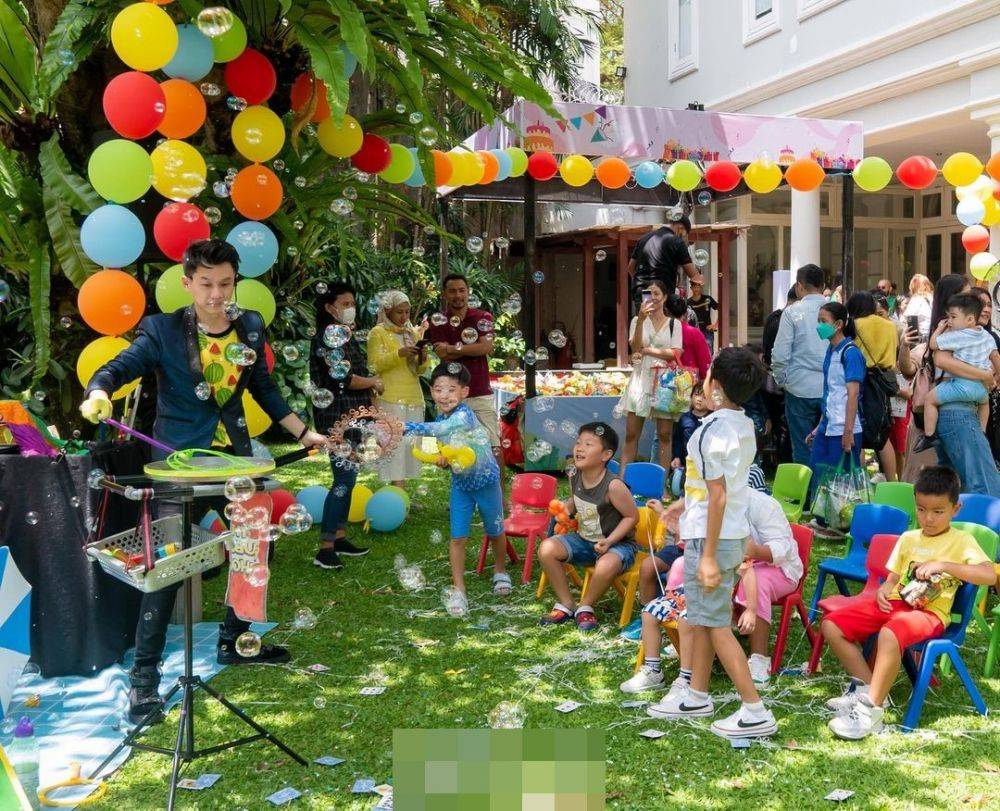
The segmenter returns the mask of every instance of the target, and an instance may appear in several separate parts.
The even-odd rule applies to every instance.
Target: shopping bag
[[[689,410],[691,401],[691,393],[695,382],[695,378],[691,371],[682,367],[671,367],[655,366],[653,370],[653,385],[651,409],[665,413],[673,419]]]
[[[844,453],[836,467],[826,469],[816,490],[811,510],[813,517],[821,519],[829,528],[843,532],[849,531],[855,506],[860,503],[867,503],[871,501],[872,493],[871,483],[865,470],[856,464],[852,454]]]

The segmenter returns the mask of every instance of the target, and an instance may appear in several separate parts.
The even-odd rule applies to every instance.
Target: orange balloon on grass
[[[160,86],[164,93],[166,108],[164,117],[158,128],[159,132],[168,138],[175,139],[186,139],[199,130],[204,123],[206,116],[206,103],[203,95],[195,85],[185,80],[176,78],[163,81]]]
[[[260,164],[253,164],[240,171],[233,182],[230,194],[234,206],[241,215],[252,220],[261,220],[271,216],[279,209],[283,198],[283,190],[282,185],[276,174],[268,168]]]
[[[785,171],[785,180],[792,189],[802,192],[812,191],[820,186],[825,178],[825,173],[816,161],[810,158],[801,158],[792,163]]]
[[[602,160],[596,167],[595,174],[600,184],[605,188],[616,189],[623,187],[631,177],[631,171],[627,163],[619,157],[609,157]]]
[[[484,172],[482,177],[479,181],[479,184],[484,185],[491,183],[495,180],[499,173],[499,161],[493,154],[488,151],[479,151],[475,153],[482,159],[484,166]]]
[[[137,324],[144,314],[146,303],[145,294],[141,285],[133,276],[120,270],[106,269],[97,272],[86,279],[78,293],[77,305],[82,318],[92,329],[104,335],[115,336],[125,333]]]

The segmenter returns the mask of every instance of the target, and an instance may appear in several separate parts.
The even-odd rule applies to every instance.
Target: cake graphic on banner
[[[777,163],[781,166],[789,166],[795,162],[796,156],[794,152],[790,147],[787,146],[780,150]]]
[[[550,128],[539,122],[527,127],[526,135],[524,141],[524,150],[528,152],[553,152],[554,144]]]

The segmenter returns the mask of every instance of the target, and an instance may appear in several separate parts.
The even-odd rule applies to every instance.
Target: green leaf
[[[313,73],[326,84],[331,111],[335,119],[341,120],[346,110],[349,97],[348,81],[344,76],[344,59],[343,54],[334,40],[330,38],[328,32],[315,29],[311,23],[304,20],[293,22],[293,29],[300,42],[309,53]]]
[[[51,279],[51,260],[47,245],[41,239],[36,245],[31,256],[29,278],[29,293],[32,322],[35,337],[34,352],[34,369],[32,379],[32,386],[38,383],[48,370],[50,355],[50,301]]]
[[[406,8],[408,14],[418,32],[426,36],[430,35],[430,30],[426,16],[422,5],[421,0],[403,0],[403,3]]]
[[[12,120],[19,107],[33,109],[32,101],[35,97],[35,49],[28,29],[22,21],[21,17],[13,11],[9,4],[3,2],[0,6],[0,119]]]
[[[51,101],[68,77],[90,54],[94,48],[104,37],[105,24],[113,7],[108,0],[70,0],[60,15],[44,44],[38,78],[38,94],[43,104]]]
[[[366,73],[373,74],[375,66],[374,59],[369,41],[369,28],[364,12],[359,9],[355,0],[329,0],[330,6],[339,17],[340,27],[340,35],[347,47],[356,58]]]
[[[39,158],[42,177],[44,186],[50,189],[65,201],[73,210],[85,215],[90,213],[104,203],[89,183],[73,172],[65,155],[62,151],[56,133],[51,138],[41,146]]]
[[[45,211],[45,217],[52,245],[63,273],[78,289],[88,276],[99,268],[86,257],[81,245],[79,228],[74,221],[70,206],[47,185],[42,188]]]

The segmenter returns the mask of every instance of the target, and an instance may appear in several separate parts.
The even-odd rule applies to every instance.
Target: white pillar
[[[791,191],[791,240],[789,256],[789,268],[793,273],[805,264],[820,264],[820,189],[807,192]]]

